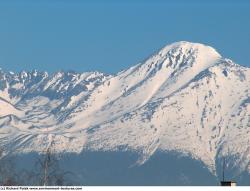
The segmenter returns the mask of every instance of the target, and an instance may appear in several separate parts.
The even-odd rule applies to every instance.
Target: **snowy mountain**
[[[250,173],[250,69],[239,65],[223,57],[213,48],[202,44],[186,42],[178,42],[166,46],[143,62],[136,65],[113,76],[97,72],[80,73],[72,72],[60,72],[50,75],[45,72],[34,71],[17,73],[0,71],[0,147],[4,148],[4,154],[16,153],[21,154],[36,152],[41,153],[53,140],[57,153],[112,152],[133,152],[138,154],[134,165],[141,166],[145,164],[159,152],[164,153],[176,152],[181,156],[187,156],[193,160],[201,161],[212,174],[218,177],[218,166],[217,161],[223,157],[230,158],[228,164],[235,174]]]

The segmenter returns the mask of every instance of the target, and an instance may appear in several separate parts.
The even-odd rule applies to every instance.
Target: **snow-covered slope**
[[[240,171],[250,171],[249,163],[250,157],[250,69],[236,64],[230,60],[222,57],[218,52],[211,47],[196,43],[178,42],[165,47],[145,61],[136,65],[113,76],[95,72],[91,73],[59,72],[52,75],[35,71],[16,74],[11,72],[7,73],[0,70],[0,132],[1,146],[22,153],[34,151],[42,152],[53,140],[58,152],[79,152],[87,150],[93,151],[134,151],[140,153],[138,164],[143,164],[157,151],[169,152],[173,151],[190,156],[195,159],[203,161],[210,171],[215,172],[216,158],[229,155],[235,158],[233,165],[238,166]]]

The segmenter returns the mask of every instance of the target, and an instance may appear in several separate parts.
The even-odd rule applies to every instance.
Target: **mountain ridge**
[[[16,148],[17,152],[42,152],[51,140],[55,140],[57,152],[81,152],[85,150],[98,150],[107,151],[132,150],[141,154],[136,164],[143,165],[157,150],[165,152],[176,151],[202,161],[210,171],[216,174],[216,158],[229,155],[236,156],[237,160],[233,161],[233,165],[238,165],[241,172],[245,171],[249,172],[250,151],[249,147],[250,109],[249,101],[250,93],[250,69],[236,64],[230,60],[222,57],[214,48],[197,43],[182,41],[166,46],[143,62],[120,72],[115,75],[109,75],[97,72],[80,73],[74,72],[59,72],[49,75],[45,72],[35,72],[5,73],[0,69],[0,97],[15,106],[21,112],[17,118],[9,121],[3,120],[4,114],[0,111],[0,139],[6,140],[0,145]],[[10,114],[16,114],[6,112],[6,116]],[[37,145],[36,149],[32,145]]]

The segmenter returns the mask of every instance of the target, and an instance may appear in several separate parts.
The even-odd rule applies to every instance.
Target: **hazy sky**
[[[6,70],[16,71],[37,69],[52,72],[60,69],[67,70],[75,70],[80,72],[96,70],[108,73],[114,73],[133,65],[143,60],[160,48],[170,43],[181,40],[204,43],[213,46],[225,57],[229,58],[242,65],[250,66],[250,1],[217,0],[199,1],[188,1],[134,0],[114,0],[92,1],[60,0],[30,0],[2,1],[0,3],[0,67]]]

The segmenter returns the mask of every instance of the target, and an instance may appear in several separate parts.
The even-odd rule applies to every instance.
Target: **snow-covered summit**
[[[186,41],[178,41],[180,42],[176,42],[169,45],[167,45],[164,47],[159,51],[159,54],[164,55],[168,53],[170,51],[175,51],[180,50],[184,52],[189,52],[193,50],[194,50],[202,54],[206,54],[212,57],[221,57],[221,56],[213,47],[203,44],[199,43],[195,43]]]
[[[7,107],[6,111],[0,108],[0,139],[3,140],[0,145],[15,148],[16,152],[30,152],[34,151],[41,152],[53,139],[58,152],[79,152],[87,150],[117,151],[122,150],[130,150],[140,153],[141,157],[137,164],[143,164],[157,151],[169,152],[174,151],[202,161],[213,172],[216,168],[215,163],[216,159],[223,156],[230,155],[237,159],[233,164],[238,166],[241,172],[249,169],[250,151],[249,147],[250,125],[250,69],[236,64],[230,60],[223,58],[214,48],[200,44],[181,41],[166,46],[142,62],[113,76],[97,72],[91,72],[81,73],[60,71],[51,75],[45,72],[31,71],[33,72],[9,73],[0,70],[0,107]]]

